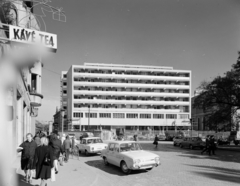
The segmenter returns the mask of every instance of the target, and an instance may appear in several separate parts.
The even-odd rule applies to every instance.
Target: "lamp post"
[[[89,132],[90,119],[90,105],[88,105],[88,130]]]
[[[191,138],[192,136],[193,127],[192,122],[192,118],[188,119],[190,120],[191,128]]]
[[[63,109],[59,110],[61,111],[62,121],[62,136],[64,131],[64,129],[63,131],[64,123],[64,118],[65,110]]]

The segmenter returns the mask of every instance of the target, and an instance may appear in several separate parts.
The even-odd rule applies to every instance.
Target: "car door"
[[[83,139],[80,144],[80,148],[79,148],[81,152],[84,152],[85,151],[86,139]]]
[[[106,155],[107,161],[111,164],[115,163],[114,162],[113,153],[115,144],[114,143],[110,143],[108,148],[106,152]]]
[[[115,144],[114,147],[112,155],[112,160],[114,165],[119,166],[120,164],[120,159],[119,148],[119,144]]]
[[[182,146],[185,147],[187,145],[188,139],[189,138],[184,138],[182,142]]]

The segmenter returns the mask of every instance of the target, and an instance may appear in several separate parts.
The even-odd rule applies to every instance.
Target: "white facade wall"
[[[81,66],[73,65],[68,72],[68,83],[67,87],[68,91],[67,97],[68,103],[68,119],[76,120],[70,124],[76,125],[72,127],[77,129],[80,124],[85,128],[89,125],[97,127],[108,126],[159,126],[163,127],[168,126],[190,126],[189,119],[191,115],[191,71],[185,70],[175,70],[171,67],[140,66],[130,65],[96,64],[86,63]],[[128,118],[129,114],[138,114],[133,118]],[[93,118],[88,119],[88,113],[92,114]],[[163,118],[154,118],[156,115]],[[116,117],[124,117],[122,118],[114,118]],[[143,117],[151,117],[149,118],[141,118]]]

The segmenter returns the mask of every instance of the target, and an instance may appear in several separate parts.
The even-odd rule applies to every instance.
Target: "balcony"
[[[40,107],[42,104],[43,95],[35,92],[30,92],[31,106],[38,107]]]

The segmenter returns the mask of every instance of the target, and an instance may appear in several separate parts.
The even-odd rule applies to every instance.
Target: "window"
[[[102,118],[111,118],[111,113],[99,113],[99,117]]]
[[[65,82],[62,84],[65,86],[67,86],[67,83]]]
[[[113,151],[114,149],[114,144],[109,144],[109,151]]]
[[[65,90],[63,90],[63,94],[67,94],[67,91]]]
[[[188,119],[189,117],[189,115],[187,114],[180,114],[179,117],[181,119]]]
[[[63,77],[66,78],[67,78],[67,74],[64,74]]]
[[[113,113],[113,118],[125,118],[125,114],[123,113]]]
[[[90,118],[97,118],[97,113],[90,113]],[[89,118],[89,113],[85,113],[85,117],[88,118]]]
[[[127,118],[138,118],[138,114],[127,114]]]
[[[164,119],[164,114],[153,114],[153,119]]]
[[[169,119],[177,119],[177,115],[175,114],[166,114],[166,118]]]
[[[114,149],[115,152],[119,152],[119,144],[115,144]]]
[[[73,115],[74,117],[79,118],[83,118],[83,113],[78,113],[74,112]]]
[[[140,114],[140,118],[149,119],[151,119],[151,114]]]

